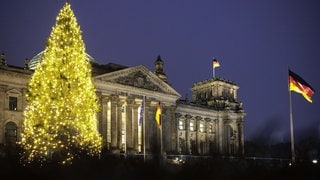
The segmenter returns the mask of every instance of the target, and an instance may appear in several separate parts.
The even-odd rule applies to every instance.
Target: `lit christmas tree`
[[[92,156],[99,156],[102,148],[102,139],[97,128],[97,119],[96,114],[99,110],[98,99],[95,93],[95,89],[91,72],[91,65],[86,58],[85,45],[82,39],[81,31],[74,14],[69,3],[66,3],[60,11],[56,19],[56,23],[52,30],[45,49],[40,63],[36,68],[28,85],[28,91],[26,95],[28,106],[24,113],[24,118],[20,143],[23,150],[22,155],[22,159],[28,162],[38,162],[43,163],[53,159],[59,163],[71,163],[74,158],[82,154],[86,154]]]

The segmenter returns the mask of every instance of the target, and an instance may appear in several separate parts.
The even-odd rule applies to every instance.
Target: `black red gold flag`
[[[220,65],[219,60],[218,62],[215,58],[212,62],[213,68],[220,67]]]
[[[305,80],[295,73],[290,70],[289,71],[289,90],[292,91],[302,94],[304,98],[308,101],[312,103],[312,96],[315,92],[315,91]]]
[[[155,119],[159,127],[161,124],[161,108],[160,101],[157,106],[155,117]]]

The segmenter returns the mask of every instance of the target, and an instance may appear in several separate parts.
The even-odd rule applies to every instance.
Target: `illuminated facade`
[[[230,155],[244,155],[244,142],[243,121],[245,114],[242,108],[242,103],[237,101],[237,91],[239,87],[233,82],[217,78],[210,79],[192,84],[192,100],[182,100],[180,95],[168,82],[163,69],[163,61],[159,56],[155,62],[155,71],[152,72],[142,65],[131,67],[127,67],[111,63],[104,65],[95,63],[91,56],[87,56],[92,63],[94,82],[100,105],[100,110],[98,114],[98,127],[103,140],[104,152],[116,154],[125,153],[129,155],[141,155],[145,152],[148,157],[160,152],[167,155],[192,155],[203,156],[219,154]],[[24,96],[27,89],[27,84],[33,72],[29,67],[29,63],[33,66],[39,55],[25,63],[25,67],[19,67],[7,65],[4,53],[1,58],[0,71],[0,143],[7,147],[14,147],[20,136],[21,126],[23,118],[23,110],[28,106]],[[156,106],[160,102],[162,109],[161,121],[163,126],[161,132],[155,120]],[[145,96],[144,111],[141,115],[141,106]],[[144,120],[140,125],[139,121],[142,114]]]

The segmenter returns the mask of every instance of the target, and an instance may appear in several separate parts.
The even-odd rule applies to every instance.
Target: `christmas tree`
[[[56,22],[48,39],[46,47],[42,56],[41,61],[37,66],[28,84],[28,90],[26,94],[26,98],[28,105],[24,113],[24,117],[20,144],[22,148],[22,159],[29,163],[36,162],[44,163],[53,160],[61,164],[71,163],[74,158],[84,154],[92,156],[99,156],[102,148],[102,140],[97,128],[98,124],[96,114],[99,110],[98,100],[93,82],[91,71],[91,65],[86,58],[85,45],[82,39],[81,31],[74,14],[68,1],[60,11],[56,19]]]

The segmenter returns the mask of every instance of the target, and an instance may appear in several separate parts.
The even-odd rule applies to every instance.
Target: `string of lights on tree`
[[[98,100],[93,82],[91,71],[91,64],[86,59],[85,45],[82,39],[81,31],[74,14],[69,3],[67,1],[56,18],[56,22],[48,39],[47,44],[40,62],[37,66],[28,84],[28,90],[26,94],[26,98],[28,106],[24,112],[24,117],[20,144],[22,148],[22,159],[29,163],[36,161],[42,164],[53,159],[62,164],[70,164],[74,158],[84,153],[91,156],[99,156],[102,148],[102,138],[98,131],[96,114],[99,110]]]

